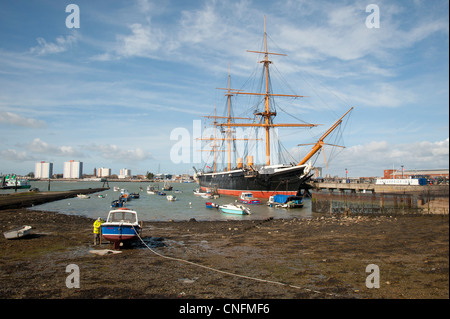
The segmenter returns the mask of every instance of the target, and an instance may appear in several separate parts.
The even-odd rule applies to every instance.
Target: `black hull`
[[[255,197],[267,198],[276,193],[297,194],[300,190],[309,188],[307,183],[312,176],[305,174],[305,167],[293,167],[288,169],[275,172],[265,173],[260,173],[244,169],[218,173],[206,173],[197,175],[198,182],[202,189],[209,188],[215,189],[221,194],[223,194],[239,196],[242,191],[252,191]]]

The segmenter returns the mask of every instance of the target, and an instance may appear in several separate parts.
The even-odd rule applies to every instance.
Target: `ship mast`
[[[265,86],[265,93],[253,93],[238,91],[233,92],[234,94],[249,95],[259,95],[264,96],[265,106],[263,112],[258,112],[253,115],[261,116],[261,123],[234,123],[218,124],[219,126],[238,127],[238,126],[245,127],[262,127],[265,129],[266,149],[266,165],[270,165],[270,129],[274,127],[314,127],[318,124],[273,124],[272,117],[277,116],[276,112],[272,112],[270,108],[270,97],[273,96],[292,97],[296,98],[305,96],[297,95],[276,94],[270,93],[269,80],[269,65],[273,62],[269,60],[269,55],[275,55],[286,56],[285,54],[268,52],[265,16],[264,19],[264,52],[247,50],[247,52],[262,54],[264,54],[264,60],[258,62],[264,64]]]
[[[347,112],[330,127],[319,139],[314,145],[311,150],[297,165],[299,166],[304,164],[326,144],[325,142],[324,144],[324,139],[332,132],[342,123],[342,119],[351,111],[354,110],[352,106]],[[343,146],[335,145],[331,145],[334,146],[341,147]],[[298,144],[301,145],[303,144]]]
[[[214,152],[214,172],[218,171],[217,170],[216,159],[216,152],[220,152],[222,150],[217,150],[216,147],[215,141],[219,140],[223,140],[227,141],[228,172],[231,170],[231,157],[232,149],[231,145],[232,141],[241,140],[247,141],[252,140],[259,140],[257,139],[251,139],[245,138],[241,139],[233,137],[233,133],[232,127],[233,125],[232,120],[236,119],[247,120],[251,120],[251,118],[241,117],[232,117],[231,112],[231,98],[232,96],[242,90],[231,89],[231,67],[230,69],[228,79],[228,88],[216,88],[222,90],[226,90],[225,96],[227,96],[227,106],[228,116],[216,116],[216,112],[214,116],[205,116],[205,118],[214,118],[213,126],[227,126],[226,134],[226,138],[217,138],[215,134],[213,138],[199,138],[199,140],[214,140],[214,145],[212,150],[208,150]],[[216,119],[226,119],[226,123],[218,123]],[[205,149],[201,151],[206,151]],[[216,132],[216,130],[213,131]]]

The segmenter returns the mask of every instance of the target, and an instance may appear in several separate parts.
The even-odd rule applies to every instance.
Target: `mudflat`
[[[30,237],[12,240],[0,239],[0,298],[14,299],[21,298],[54,299],[69,298],[103,299],[108,298],[131,298],[208,299],[212,298],[261,299],[320,299],[353,298],[362,299],[385,298],[397,299],[410,298],[449,298],[449,215],[395,216],[326,216],[307,219],[272,219],[260,221],[172,222],[144,222],[142,239],[122,248],[118,254],[95,255],[90,250],[112,249],[112,244],[103,241],[101,246],[94,246],[92,236],[93,219],[19,208],[0,211],[0,229],[2,233],[17,226],[28,225],[33,227]],[[72,273],[66,271],[67,265],[78,265],[80,288],[67,288],[66,281]],[[375,283],[374,270],[366,270],[367,265],[376,265],[379,272],[379,288],[368,288],[365,282]],[[180,260],[169,259],[162,256],[176,258]]]

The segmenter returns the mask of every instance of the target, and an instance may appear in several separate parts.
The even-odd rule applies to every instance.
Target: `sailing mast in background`
[[[276,127],[314,127],[319,124],[274,124],[272,118],[278,114],[270,109],[270,97],[274,96],[283,97],[294,97],[292,98],[306,97],[301,95],[297,95],[275,94],[270,92],[269,65],[273,62],[269,60],[269,55],[287,56],[285,54],[268,52],[267,41],[266,25],[264,16],[264,36],[265,50],[264,52],[247,50],[247,52],[262,54],[264,54],[264,60],[258,62],[264,64],[265,92],[261,93],[251,93],[238,90],[233,91],[234,94],[249,95],[259,95],[264,96],[264,102],[265,106],[263,112],[258,112],[253,114],[261,117],[260,123],[236,123],[218,124],[219,126],[238,127],[261,127],[265,129],[266,159],[266,165],[270,166],[270,129]]]

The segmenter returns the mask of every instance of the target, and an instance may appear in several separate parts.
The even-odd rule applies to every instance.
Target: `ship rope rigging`
[[[335,149],[345,147],[337,144],[342,141],[342,129],[343,118],[352,111],[353,107],[348,111],[312,144],[298,144],[297,146],[313,145],[310,152],[301,159],[295,158],[300,156],[297,147],[290,151],[281,143],[281,137],[277,129],[284,127],[299,129],[312,128],[321,124],[311,124],[301,119],[286,109],[293,108],[292,104],[285,106],[276,101],[274,97],[287,97],[293,100],[297,100],[307,96],[292,94],[277,94],[273,93],[271,74],[275,75],[291,92],[295,92],[278,69],[272,63],[269,56],[286,56],[285,54],[270,52],[268,50],[266,27],[264,18],[264,32],[263,49],[256,51],[246,50],[251,53],[257,53],[259,57],[258,62],[263,65],[259,82],[248,79],[240,89],[231,89],[231,66],[228,78],[228,88],[216,88],[225,92],[226,104],[222,116],[217,116],[215,110],[213,115],[205,116],[205,119],[213,119],[214,134],[200,139],[207,142],[210,149],[202,152],[209,152],[209,157],[205,164],[209,171],[219,172],[218,163],[226,163],[225,170],[229,171],[236,168],[233,163],[239,168],[239,160],[250,157],[250,154],[258,154],[262,148],[256,143],[250,143],[249,141],[265,140],[265,153],[263,165],[270,166],[275,162],[282,163],[288,162],[292,165],[304,165],[310,160],[315,163],[321,152],[324,156],[325,166],[329,163],[336,153]],[[238,97],[247,97],[249,107],[239,107],[238,117],[232,107],[232,101]],[[288,123],[280,124],[273,122],[278,113],[282,113],[296,120],[297,123]],[[242,138],[236,136],[237,128],[248,128],[253,132]],[[328,157],[328,162],[325,155],[324,146],[334,146]],[[253,87],[249,93],[243,88],[249,84]],[[213,166],[206,165],[213,157]],[[333,144],[324,141],[334,138]],[[298,129],[287,135],[298,134]],[[253,113],[253,117],[244,117],[249,113]],[[237,146],[243,144],[243,148],[239,151]],[[258,72],[254,69],[253,76]],[[271,67],[275,72],[269,72]],[[323,104],[327,105],[326,101],[322,100]],[[348,116],[344,126],[348,121]],[[298,155],[293,155],[292,151]]]

